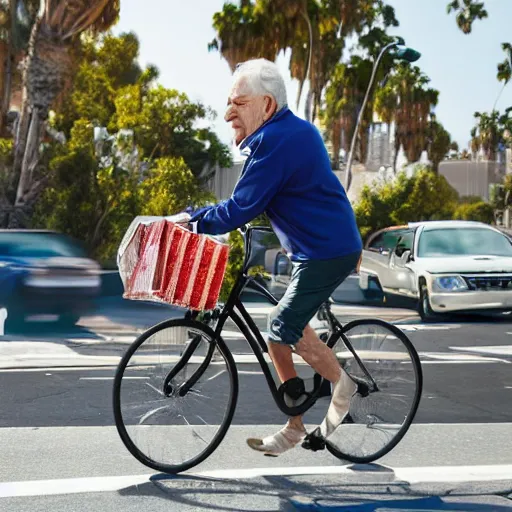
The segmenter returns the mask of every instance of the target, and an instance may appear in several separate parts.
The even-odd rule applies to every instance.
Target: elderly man
[[[313,369],[333,384],[332,398],[326,417],[315,433],[326,439],[343,420],[348,411],[351,399],[357,389],[356,385],[340,366],[334,354],[318,337],[308,324],[320,307],[357,265],[361,255],[362,245],[354,214],[343,188],[331,168],[329,158],[320,134],[314,125],[295,116],[287,107],[287,96],[284,81],[275,64],[263,59],[254,59],[239,65],[235,71],[233,86],[229,96],[225,120],[233,125],[236,143],[248,156],[241,176],[230,199],[200,211],[192,217],[199,233],[221,234],[236,230],[265,211],[275,232],[293,264],[292,278],[286,293],[269,317],[269,352],[279,377],[285,386],[293,386],[298,380],[291,353],[298,353]],[[301,417],[292,417],[281,431],[262,439],[247,439],[249,446],[268,455],[276,456],[295,446],[304,439],[306,433]]]

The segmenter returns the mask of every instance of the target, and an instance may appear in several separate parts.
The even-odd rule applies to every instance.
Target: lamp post
[[[397,37],[395,41],[389,44],[382,49],[374,64],[370,81],[361,108],[359,112],[357,121],[353,135],[350,148],[346,166],[345,189],[348,193],[352,179],[351,169],[352,165],[357,137],[359,129],[370,94],[372,86],[376,76],[379,65],[384,55],[392,49],[395,48],[400,47],[396,53],[396,57],[407,62],[415,62],[420,58],[421,54],[415,50],[404,46],[405,42],[401,37]]]

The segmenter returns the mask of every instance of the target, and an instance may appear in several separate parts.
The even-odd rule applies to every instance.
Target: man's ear
[[[266,121],[271,118],[274,113],[276,112],[277,108],[277,103],[274,97],[270,95],[266,95],[268,96],[265,96],[265,105],[264,120]]]

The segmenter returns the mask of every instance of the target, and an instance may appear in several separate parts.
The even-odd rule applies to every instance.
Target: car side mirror
[[[402,259],[405,259],[406,261],[407,262],[412,260],[412,250],[404,245],[400,244],[396,247],[395,252],[396,256]],[[406,258],[403,257],[406,256]]]
[[[405,249],[407,248],[403,245],[400,244],[396,246],[395,251],[396,256],[401,258],[407,249]]]

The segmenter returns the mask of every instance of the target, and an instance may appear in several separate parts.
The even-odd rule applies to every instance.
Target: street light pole
[[[371,77],[366,92],[358,117],[352,139],[346,166],[345,187],[346,193],[349,190],[352,179],[351,169],[354,156],[356,142],[359,129],[370,94],[377,72],[380,63],[384,55],[393,48],[404,45],[404,41],[402,38],[398,38],[395,42],[390,43],[383,48],[379,54],[374,64]],[[420,54],[414,50],[407,48],[399,53],[398,57],[409,62],[413,62],[419,58]]]

